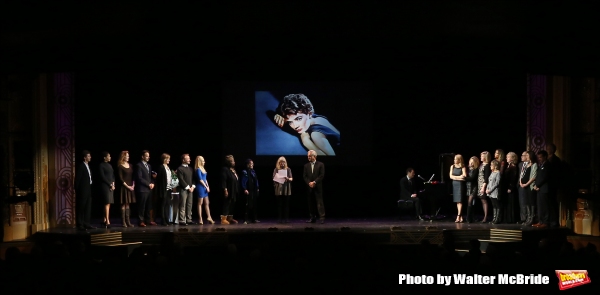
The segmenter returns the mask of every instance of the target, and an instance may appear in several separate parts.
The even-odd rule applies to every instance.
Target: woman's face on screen
[[[300,134],[305,133],[308,128],[310,125],[310,115],[299,112],[296,114],[288,114],[286,120],[290,127]]]

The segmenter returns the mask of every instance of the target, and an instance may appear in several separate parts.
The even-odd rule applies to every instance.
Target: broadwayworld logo
[[[556,274],[558,278],[559,282],[559,286],[560,290],[564,290],[572,288],[586,284],[591,283],[587,270],[556,270]]]

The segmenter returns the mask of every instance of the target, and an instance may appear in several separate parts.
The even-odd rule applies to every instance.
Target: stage
[[[315,223],[305,223],[305,220],[295,219],[286,224],[280,224],[273,220],[263,220],[259,223],[222,225],[217,223],[213,224],[194,225],[183,226],[179,225],[138,227],[124,227],[115,223],[108,229],[102,227],[85,231],[80,231],[74,228],[55,228],[39,232],[32,236],[31,241],[47,242],[59,240],[80,240],[90,247],[99,248],[122,246],[130,249],[143,246],[158,246],[167,241],[177,243],[183,247],[218,247],[233,244],[239,247],[259,247],[266,244],[277,245],[333,245],[337,246],[352,245],[391,245],[420,246],[424,244],[439,245],[449,244],[459,251],[466,251],[469,247],[469,240],[476,239],[481,241],[481,250],[485,251],[488,244],[493,243],[509,246],[517,251],[524,247],[535,246],[542,238],[565,238],[573,232],[567,228],[542,229],[511,224],[456,223],[448,219],[424,221],[412,220],[399,220],[395,218],[381,218],[377,219],[327,219],[325,224]],[[97,221],[93,226],[99,226]]]

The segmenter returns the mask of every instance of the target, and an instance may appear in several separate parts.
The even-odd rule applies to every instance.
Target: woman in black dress
[[[484,217],[480,223],[486,223],[487,221],[488,210],[489,208],[488,204],[488,200],[486,192],[487,185],[489,181],[489,177],[491,173],[491,169],[489,164],[491,160],[491,154],[487,151],[483,151],[480,156],[481,160],[481,166],[479,167],[478,178],[478,196],[481,200],[484,213]]]
[[[473,216],[473,207],[475,200],[475,198],[478,194],[478,179],[480,162],[476,155],[470,158],[468,165],[467,176],[465,178],[467,195],[468,197],[467,218],[467,222],[470,223],[474,221]]]
[[[135,184],[133,180],[133,169],[129,163],[129,155],[128,151],[122,151],[119,158],[118,167],[118,183],[121,185],[120,192],[121,214],[122,216],[123,227],[133,227],[130,221],[130,204],[136,202],[134,191]]]
[[[233,218],[235,207],[235,203],[237,199],[240,189],[239,178],[235,169],[235,163],[233,155],[227,155],[225,158],[225,165],[221,171],[221,186],[224,194],[223,207],[223,211],[221,217],[221,224],[236,224],[239,222]]]
[[[99,165],[100,188],[100,192],[104,205],[104,219],[103,224],[106,228],[110,228],[109,213],[110,209],[110,205],[114,203],[114,198],[113,193],[115,189],[115,182],[114,171],[111,165],[110,166],[111,157],[109,153],[105,151],[102,153],[103,157],[103,162]]]

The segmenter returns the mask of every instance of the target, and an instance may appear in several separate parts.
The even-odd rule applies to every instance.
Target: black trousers
[[[222,215],[233,215],[233,213],[235,210],[235,208],[236,198],[230,195],[229,197],[225,198],[224,197],[223,206]]]
[[[171,197],[171,190],[166,190],[168,191],[164,194],[164,198],[161,201],[161,209],[160,209],[162,221],[163,224],[168,224],[169,217],[170,213]]]
[[[82,228],[90,225],[91,215],[91,207],[92,203],[91,192],[87,194],[83,193],[76,193],[76,226]]]
[[[538,191],[537,196],[537,207],[539,223],[545,224],[548,225],[550,221],[549,211],[549,207],[550,199],[549,201],[550,194],[548,193],[542,193]]]
[[[251,220],[257,220],[257,205],[258,193],[252,193],[248,195],[246,195],[246,202],[245,219],[246,221]]]
[[[150,212],[152,207],[151,192],[138,192],[136,195],[137,199],[138,209],[138,218],[140,223],[145,222],[150,222]]]
[[[286,222],[289,218],[289,204],[290,196],[288,195],[282,195],[278,196],[275,196],[276,200],[277,200],[278,216],[278,220],[286,220]]]
[[[317,212],[318,212],[320,220],[325,218],[325,211],[322,193],[317,191],[317,190],[309,188],[308,191],[308,201],[310,217],[312,219],[316,219],[317,215],[316,216]]]
[[[421,199],[418,197],[414,197],[416,198],[411,198],[408,200],[412,200],[415,208],[415,214],[419,216],[423,215],[422,214],[422,208]],[[435,214],[435,210],[433,213]]]

